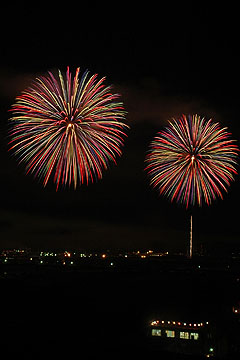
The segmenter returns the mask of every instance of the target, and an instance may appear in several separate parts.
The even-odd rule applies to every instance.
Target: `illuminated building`
[[[215,336],[213,328],[209,324],[208,322],[187,322],[167,320],[152,320],[149,325],[149,336],[151,339],[153,346],[158,346],[162,350],[176,353],[194,355],[203,355],[209,358],[214,356],[215,350]]]
[[[153,319],[148,325],[148,336],[152,347],[157,348],[159,352],[164,351],[171,352],[177,354],[182,354],[194,356],[203,356],[207,358],[216,358],[221,359],[239,358],[240,352],[240,344],[239,340],[240,326],[240,302],[237,302],[232,308],[231,314],[227,309],[225,316],[223,312],[219,317],[211,319],[211,321],[197,321],[193,319],[193,321],[184,321],[164,319]]]

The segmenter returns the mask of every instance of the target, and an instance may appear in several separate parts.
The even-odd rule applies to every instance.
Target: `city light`
[[[71,253],[67,251],[65,251],[64,254],[65,257],[71,257]]]
[[[9,249],[3,250],[0,254],[0,262],[4,262],[6,263],[9,259],[12,262],[17,262],[18,259],[31,261],[35,262],[38,258],[40,264],[40,258],[44,258],[44,263],[47,264],[48,263],[55,264],[62,261],[63,258],[71,258],[78,259],[98,257],[102,259],[111,258],[109,259],[117,258],[126,259],[126,260],[135,258],[136,259],[153,259],[158,258],[161,262],[161,258],[169,255],[168,251],[162,252],[158,252],[150,249],[146,251],[139,251],[141,250],[134,251],[122,252],[122,251],[118,253],[114,251],[112,254],[108,249],[106,252],[100,251],[102,252],[82,251],[72,251],[66,250],[62,251],[44,250],[36,251],[29,249]]]

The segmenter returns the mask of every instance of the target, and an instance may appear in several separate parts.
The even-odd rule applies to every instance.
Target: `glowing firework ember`
[[[231,138],[231,134],[224,128],[220,128],[219,123],[213,123],[211,119],[207,120],[197,115],[189,116],[182,115],[179,119],[173,119],[165,129],[157,134],[150,146],[150,150],[146,158],[146,169],[150,177],[152,186],[159,189],[160,193],[169,197],[171,201],[175,200],[182,203],[187,207],[196,203],[201,207],[203,200],[209,205],[217,197],[222,198],[222,190],[227,191],[227,188],[233,179],[233,175],[237,174],[236,167],[237,163],[236,161],[239,150],[237,146]]]
[[[12,107],[13,116],[10,120],[12,127],[10,131],[11,141],[11,147],[21,162],[26,164],[27,173],[31,172],[37,177],[43,179],[44,187],[48,182],[49,178],[53,177],[56,187],[69,185],[73,184],[75,189],[78,184],[93,182],[97,179],[102,178],[102,169],[108,169],[111,161],[116,162],[116,157],[122,154],[121,148],[124,142],[125,130],[128,126],[124,123],[125,113],[122,102],[117,101],[120,95],[111,93],[111,87],[103,85],[105,78],[97,80],[97,74],[89,77],[87,71],[79,78],[80,68],[77,69],[73,80],[68,67],[65,79],[59,70],[58,79],[50,71],[46,77],[38,77],[31,86],[16,98],[16,103]]]

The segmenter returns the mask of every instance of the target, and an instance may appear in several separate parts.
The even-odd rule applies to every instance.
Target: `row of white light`
[[[200,327],[204,326],[204,323],[189,323],[188,324],[184,322],[168,321],[163,321],[155,320],[151,322],[151,326],[164,325],[174,325],[183,326],[196,327]],[[210,323],[206,322],[205,323],[207,325]]]

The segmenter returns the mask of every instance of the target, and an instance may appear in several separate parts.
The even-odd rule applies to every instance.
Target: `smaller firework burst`
[[[231,135],[226,128],[221,128],[219,124],[196,115],[182,116],[178,119],[173,119],[165,129],[157,134],[150,145],[150,149],[146,157],[146,169],[150,178],[151,185],[159,190],[160,194],[164,194],[173,201],[175,201],[185,204],[186,208],[195,204],[201,206],[204,200],[209,206],[212,201],[218,197],[223,198],[222,191],[226,191],[237,172],[236,168],[239,149],[234,140],[231,139]]]

